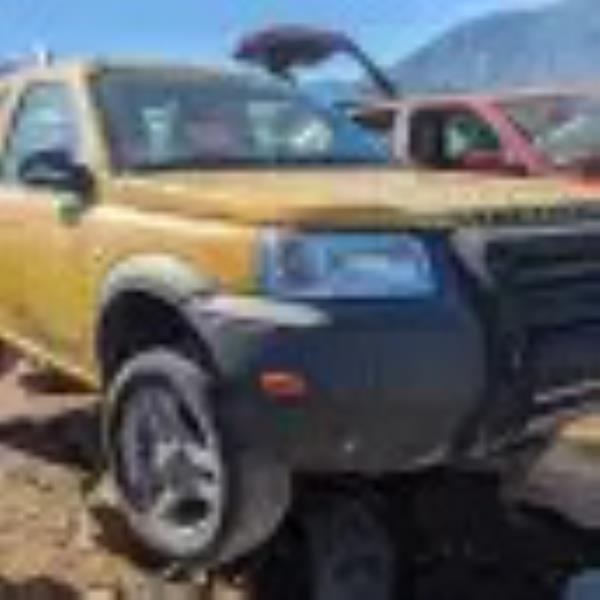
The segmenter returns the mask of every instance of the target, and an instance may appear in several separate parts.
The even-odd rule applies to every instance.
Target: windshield
[[[600,159],[600,97],[580,95],[567,95],[563,96],[534,97],[512,100],[501,104],[508,115],[555,166],[569,166],[583,161]]]
[[[386,162],[385,150],[372,137],[340,114],[319,107],[293,91],[291,87],[264,78],[220,77],[190,70],[177,71],[110,72],[100,76],[96,84],[98,101],[105,120],[113,165],[118,169],[154,169],[236,165],[311,164],[349,164]]]

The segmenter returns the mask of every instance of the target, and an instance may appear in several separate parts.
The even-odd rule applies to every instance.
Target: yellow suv
[[[402,172],[386,166],[384,150],[354,124],[269,78],[190,66],[68,63],[28,68],[6,78],[0,118],[0,326],[3,339],[104,391],[105,447],[109,474],[131,527],[146,544],[167,558],[203,560],[208,566],[242,555],[269,537],[289,507],[292,475],[355,476],[364,480],[453,461],[478,461],[491,468],[502,457],[516,457],[522,441],[536,439],[567,403],[573,409],[573,383],[593,377],[598,345],[593,324],[600,311],[591,299],[600,273],[600,233],[593,204],[559,197],[553,183]]]

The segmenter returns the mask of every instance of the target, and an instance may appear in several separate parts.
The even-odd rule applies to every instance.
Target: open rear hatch
[[[293,80],[297,69],[316,67],[338,55],[345,55],[355,60],[366,73],[371,84],[386,98],[394,98],[398,95],[396,87],[381,68],[351,39],[343,33],[327,30],[295,25],[275,26],[255,32],[245,37],[235,50],[234,57],[238,60],[258,66],[277,76]]]

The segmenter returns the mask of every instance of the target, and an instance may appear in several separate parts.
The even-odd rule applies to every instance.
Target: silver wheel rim
[[[187,554],[204,550],[214,541],[222,525],[225,500],[225,478],[221,450],[212,424],[199,406],[192,407],[167,385],[155,381],[148,385],[139,385],[129,396],[123,411],[117,452],[119,485],[123,497],[129,508],[128,512],[134,528],[143,530],[160,548],[176,554]]]

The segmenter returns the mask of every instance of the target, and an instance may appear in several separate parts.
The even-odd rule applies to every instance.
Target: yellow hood
[[[550,179],[518,179],[467,174],[440,174],[393,169],[301,170],[282,169],[267,171],[231,171],[151,174],[121,178],[115,183],[110,195],[114,200],[145,209],[192,217],[228,219],[248,223],[352,227],[359,226],[382,227],[399,225],[413,227],[450,226],[457,223],[538,221],[557,215],[598,207],[593,194],[587,199],[570,197],[563,182]]]

